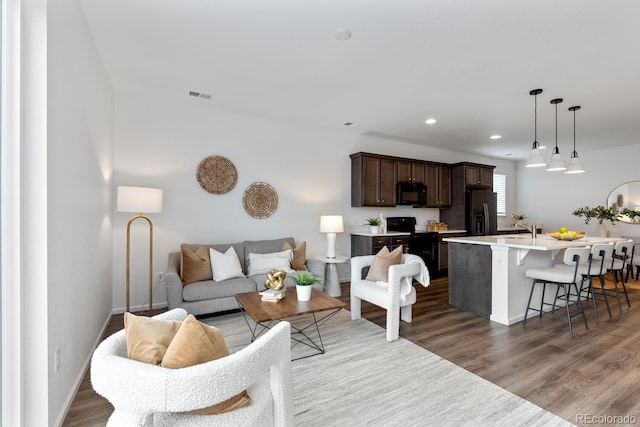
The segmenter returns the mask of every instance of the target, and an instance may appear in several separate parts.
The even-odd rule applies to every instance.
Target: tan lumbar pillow
[[[185,244],[181,244],[181,254],[180,273],[183,286],[195,282],[206,280],[212,280],[213,277],[210,259],[209,249],[203,245],[194,252],[188,248]]]
[[[402,263],[403,248],[402,245],[390,252],[385,245],[375,256],[365,280],[388,282],[388,270],[390,266],[400,264]]]
[[[176,321],[162,320],[141,316],[137,316],[127,312],[124,316],[124,321],[128,358],[149,364],[159,365],[163,358],[167,349],[183,322]]]
[[[284,240],[282,247],[282,251],[291,249],[293,252],[293,258],[291,262],[291,268],[298,271],[307,271],[306,260],[306,242],[302,242],[294,249],[288,240]]]
[[[191,313],[183,322],[170,344],[162,360],[161,366],[174,369],[187,367],[215,360],[230,355],[221,331],[217,328],[206,325],[198,321]],[[246,390],[233,397],[210,407],[196,410],[188,413],[202,415],[212,415],[230,411],[250,404],[251,400]]]

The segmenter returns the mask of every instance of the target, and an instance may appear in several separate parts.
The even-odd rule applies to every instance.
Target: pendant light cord
[[[557,106],[557,102],[555,105],[555,150],[554,152],[558,153],[557,135],[558,134],[557,129],[557,122],[558,124],[557,115],[557,111],[558,113]]]
[[[534,97],[534,142],[537,142],[537,93]]]

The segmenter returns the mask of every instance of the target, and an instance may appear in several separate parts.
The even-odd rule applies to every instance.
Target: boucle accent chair
[[[426,287],[430,281],[428,271],[422,259],[415,255],[403,254],[401,264],[392,265],[388,267],[388,277],[387,281],[363,279],[363,269],[371,267],[376,256],[372,255],[353,257],[351,261],[350,306],[352,320],[361,319],[361,301],[364,300],[387,310],[386,323],[386,340],[390,342],[399,339],[400,319],[410,324],[412,320],[412,306],[416,301],[416,291],[412,284],[414,279]]]
[[[142,426],[271,426],[287,427],[294,425],[293,390],[291,369],[290,326],[289,322],[280,322],[265,334],[243,349],[220,359],[186,368],[171,369],[127,359],[127,347],[125,329],[115,333],[102,342],[95,351],[91,363],[91,381],[96,392],[107,399],[116,408],[106,424],[113,427]],[[184,412],[210,406],[223,401],[243,391],[247,390],[251,398],[251,405],[220,414],[207,416],[185,414]],[[175,309],[154,317],[159,319],[183,321],[188,314],[184,309]]]

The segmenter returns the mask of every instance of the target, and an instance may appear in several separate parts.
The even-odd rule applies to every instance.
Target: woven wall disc
[[[237,182],[237,171],[233,163],[225,157],[216,155],[207,157],[201,161],[197,168],[196,177],[198,182],[203,189],[212,194],[225,194],[232,190],[235,186]]]
[[[274,188],[269,184],[262,182],[256,182],[248,186],[243,195],[243,206],[246,212],[251,216],[259,219],[271,216],[277,207],[278,201],[278,195]]]

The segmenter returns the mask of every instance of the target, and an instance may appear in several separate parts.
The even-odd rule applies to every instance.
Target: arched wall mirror
[[[607,200],[607,206],[613,208],[614,212],[620,213],[619,220],[621,222],[633,224],[640,224],[640,181],[631,181],[620,185],[613,189],[609,194]]]

